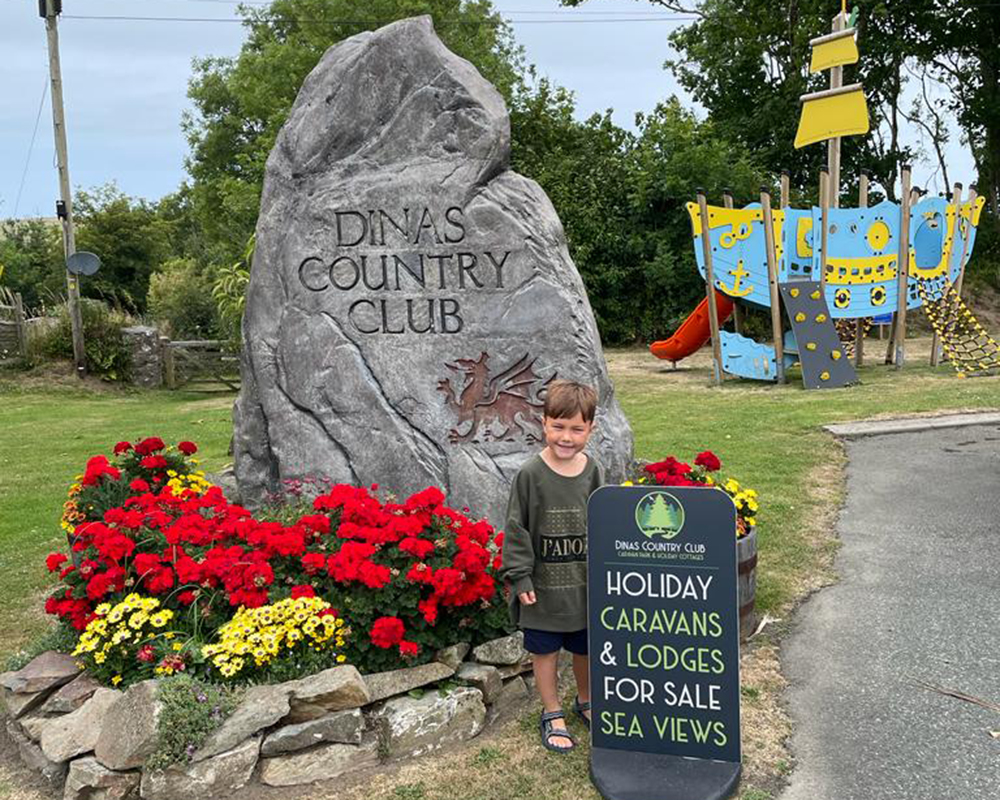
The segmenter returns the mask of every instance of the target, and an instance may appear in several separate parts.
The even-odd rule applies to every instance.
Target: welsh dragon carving
[[[490,375],[488,353],[482,352],[478,360],[460,359],[445,365],[462,381],[457,396],[450,377],[439,381],[437,389],[445,395],[446,405],[457,413],[458,421],[449,432],[449,442],[454,443],[477,443],[481,441],[514,441],[519,434],[530,444],[542,441],[541,417],[544,403],[540,395],[554,378],[555,374],[544,380],[534,371],[535,358],[526,353],[511,366],[493,376]]]

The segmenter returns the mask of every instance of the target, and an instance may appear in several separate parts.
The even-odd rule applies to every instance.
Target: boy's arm
[[[518,473],[511,487],[508,503],[500,573],[502,579],[511,583],[514,593],[518,595],[533,592],[532,574],[535,566],[535,557],[531,535],[527,528],[528,515],[527,510],[528,491],[527,482],[523,473]]]

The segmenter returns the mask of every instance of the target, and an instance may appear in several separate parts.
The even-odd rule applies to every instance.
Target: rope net
[[[847,318],[839,318],[834,320],[835,325],[845,357],[853,359],[855,355],[856,335],[857,322],[862,322],[862,330],[861,334],[862,338],[867,335],[872,326],[872,318],[857,319]]]
[[[981,325],[965,304],[950,282],[946,280],[933,283],[921,280],[917,284],[925,312],[940,340],[945,356],[962,378],[968,375],[984,375],[1000,370],[1000,346]]]

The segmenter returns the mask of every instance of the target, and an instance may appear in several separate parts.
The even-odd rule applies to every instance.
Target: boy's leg
[[[588,655],[582,655],[573,653],[573,670],[576,681],[578,698],[581,703],[589,703],[591,699],[590,692],[589,665],[589,659]],[[583,712],[587,719],[591,719],[591,713],[589,709]]]
[[[545,712],[558,711],[562,708],[558,693],[557,678],[559,650],[553,653],[539,654],[533,654],[533,672]],[[548,739],[552,745],[562,748],[568,748],[573,746],[573,742],[568,738],[552,734]],[[555,719],[551,724],[554,730],[566,730],[564,719]]]

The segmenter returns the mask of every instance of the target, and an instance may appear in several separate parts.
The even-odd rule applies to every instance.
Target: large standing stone
[[[468,63],[444,48],[427,16],[354,36],[330,48],[305,81],[267,163],[243,332],[242,389],[234,411],[234,448],[241,498],[251,505],[282,486],[281,480],[316,475],[358,484],[377,483],[403,495],[438,484],[452,501],[501,524],[508,485],[524,459],[539,449],[541,401],[547,383],[557,377],[590,382],[601,396],[598,424],[589,447],[616,481],[631,461],[632,437],[609,380],[594,317],[582,282],[570,258],[562,226],[548,198],[536,183],[509,171],[510,122],[500,94]]]
[[[115,770],[125,770],[140,767],[148,756],[155,750],[158,737],[158,722],[163,707],[158,698],[158,681],[147,680],[129,687],[110,709],[107,715],[104,728],[96,743],[95,756],[105,767]]]
[[[372,715],[388,755],[393,758],[422,755],[452,743],[465,741],[477,735],[483,727],[486,711],[480,691],[471,687],[459,687],[442,696],[439,692],[430,692],[418,699],[404,696],[388,700]]]
[[[335,744],[327,744],[299,753],[261,760],[260,781],[271,786],[289,786],[310,783],[321,780],[329,780],[347,772],[377,765],[379,763],[378,744],[374,739],[359,745]]]
[[[42,728],[40,744],[46,757],[53,761],[65,761],[74,756],[93,750],[104,727],[109,710],[120,698],[120,693],[110,689],[101,688],[82,706],[72,713],[53,719]]]
[[[141,797],[148,800],[220,800],[246,785],[250,778],[258,760],[260,741],[259,736],[245,742],[234,749],[197,763],[158,770],[143,771],[140,786]]]
[[[370,696],[370,702],[375,702],[396,695],[405,693],[411,690],[452,676],[456,671],[446,664],[438,662],[431,662],[420,666],[365,675],[364,680],[368,688]]]

